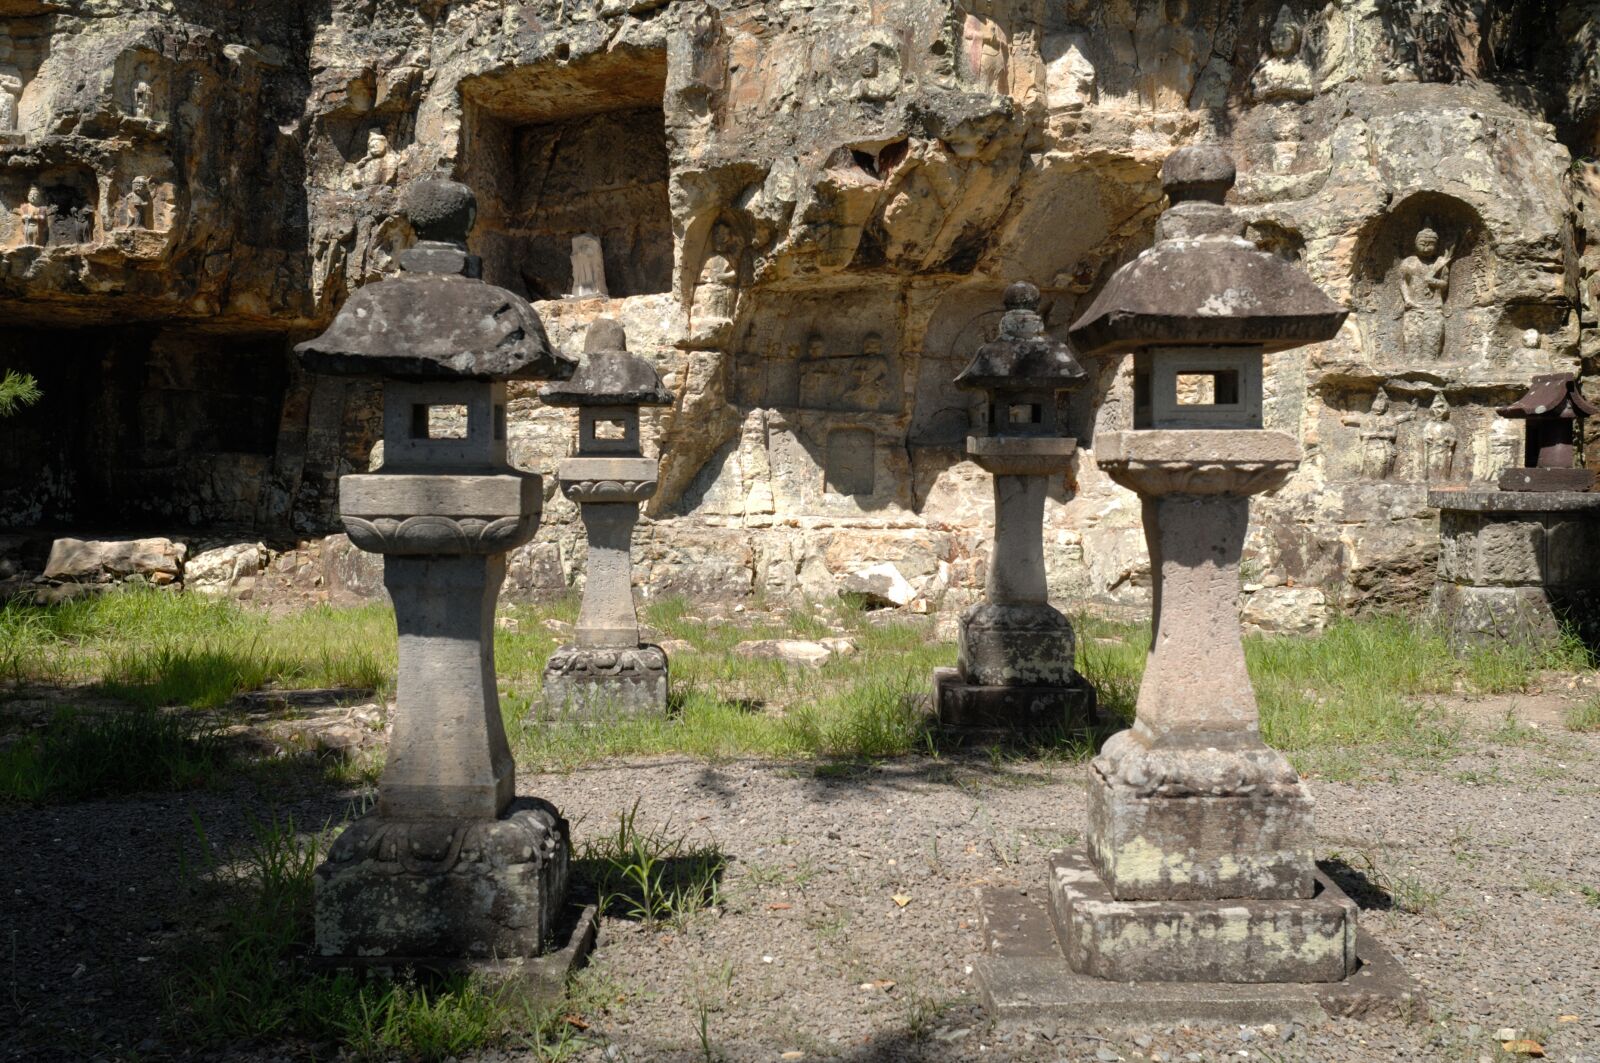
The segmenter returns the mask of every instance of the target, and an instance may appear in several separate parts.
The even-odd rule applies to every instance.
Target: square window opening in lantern
[[[468,407],[463,404],[431,405],[427,404],[417,404],[412,406],[412,427],[411,434],[414,439],[443,440],[464,440],[468,438]]]

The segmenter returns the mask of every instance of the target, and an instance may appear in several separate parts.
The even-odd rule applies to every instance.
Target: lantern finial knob
[[[466,184],[443,178],[429,178],[412,182],[406,189],[404,200],[405,212],[419,239],[464,245],[475,221],[477,208],[475,194]]]
[[[1019,281],[1013,283],[1006,288],[1003,299],[1004,305],[1008,310],[1015,310],[1022,309],[1036,312],[1040,303],[1040,292],[1036,286],[1026,281]]]

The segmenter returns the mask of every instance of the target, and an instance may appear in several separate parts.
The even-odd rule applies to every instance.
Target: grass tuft
[[[1582,733],[1591,733],[1600,732],[1600,697],[1594,697],[1567,710],[1564,716],[1565,726],[1570,730]]]
[[[207,723],[189,716],[142,708],[127,711],[91,714],[62,709],[39,735],[25,735],[0,749],[0,801],[38,803],[81,800],[138,792],[162,792],[197,788],[210,784],[226,766],[229,757],[222,736]]]
[[[593,879],[604,912],[656,926],[663,924],[681,925],[695,914],[720,904],[720,884],[727,862],[718,847],[690,845],[685,836],[672,834],[669,824],[648,831],[639,825],[637,800],[629,811],[619,813],[616,831],[580,846],[576,858],[580,872]]]

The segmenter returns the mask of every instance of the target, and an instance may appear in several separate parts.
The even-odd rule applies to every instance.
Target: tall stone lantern
[[[575,455],[560,464],[557,477],[564,495],[579,505],[587,539],[586,581],[573,644],[562,646],[550,658],[544,674],[544,701],[553,707],[583,711],[611,707],[627,712],[665,711],[668,695],[668,660],[662,648],[641,642],[631,578],[631,542],[641,503],[654,495],[658,482],[657,459],[643,457],[640,436],[640,406],[672,404],[673,398],[648,360],[626,350],[625,331],[615,319],[601,318],[591,324],[585,338],[585,363],[569,380],[544,388],[540,397],[550,405],[576,407],[580,418]]]
[[[1134,429],[1097,434],[1095,460],[1115,481],[1139,494],[1154,576],[1155,628],[1132,727],[1111,737],[1091,766],[1086,847],[1051,854],[1048,915],[1031,912],[1029,898],[990,896],[991,959],[980,977],[990,1005],[1002,1011],[1047,999],[1067,1013],[1166,1021],[1220,1019],[1246,1021],[1348,1007],[1337,998],[1381,991],[1374,948],[1357,934],[1356,907],[1313,863],[1312,796],[1287,759],[1262,741],[1255,696],[1245,663],[1238,617],[1239,563],[1248,525],[1250,497],[1282,484],[1301,461],[1294,437],[1262,428],[1262,356],[1334,337],[1346,316],[1305,274],[1242,238],[1243,224],[1223,202],[1236,177],[1231,159],[1217,147],[1193,147],[1173,153],[1161,170],[1170,205],[1157,224],[1154,245],[1121,268],[1068,334],[1084,354],[1134,353]],[[1006,954],[1009,928],[1026,924],[1054,934],[1061,961]]]
[[[1049,604],[1043,548],[1043,514],[1049,477],[1066,469],[1077,440],[1062,436],[1057,421],[1057,392],[1082,386],[1088,376],[1066,344],[1045,335],[1037,287],[1021,281],[1007,287],[998,338],[982,346],[954,383],[987,394],[987,432],[968,436],[968,455],[994,478],[995,524],[985,601],[966,609],[959,620],[959,668],[935,670],[935,692],[940,721],[947,726],[1028,729],[1086,724],[1094,708],[1094,689],[1074,670],[1075,638],[1068,618]]]
[[[312,371],[377,378],[383,382],[384,463],[379,472],[341,478],[341,518],[354,545],[385,556],[384,579],[394,605],[399,641],[397,708],[376,806],[336,839],[315,879],[317,951],[331,962],[386,966],[404,963],[449,967],[538,956],[551,939],[565,901],[570,853],[568,824],[547,801],[515,797],[515,770],[497,701],[492,623],[508,550],[533,538],[541,514],[541,478],[512,468],[506,458],[506,382],[568,377],[575,363],[551,349],[537,314],[522,298],[480,280],[480,262],[465,249],[476,208],[471,189],[451,181],[429,180],[410,185],[404,205],[420,242],[400,256],[401,273],[355,291],[325,334],[298,347],[303,363]]]

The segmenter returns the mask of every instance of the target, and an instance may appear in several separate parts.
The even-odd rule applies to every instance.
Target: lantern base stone
[[[953,728],[1004,731],[1032,731],[1087,728],[1095,721],[1096,691],[1081,675],[1074,674],[1068,684],[1060,686],[986,685],[965,682],[958,668],[939,668],[934,670],[934,697],[941,726]]]
[[[560,647],[550,658],[544,674],[543,700],[546,707],[559,713],[578,715],[599,715],[618,713],[626,715],[661,714],[667,711],[670,681],[668,658],[660,646],[642,644],[632,648],[569,646]]]
[[[1216,1023],[1260,1025],[1267,1022],[1315,1024],[1333,1017],[1388,1016],[1418,1022],[1427,1021],[1428,1011],[1422,989],[1371,935],[1357,927],[1354,936],[1355,970],[1342,980],[1327,982],[1288,982],[1122,981],[1100,978],[1074,970],[1060,948],[1048,904],[1037,889],[995,888],[983,891],[980,901],[985,954],[973,966],[980,999],[993,1018],[1020,1020],[1048,1018],[1095,1028],[1165,1026]],[[1319,874],[1322,896],[1341,897],[1336,885]]]
[[[1109,740],[1093,763],[1088,795],[1088,831],[1086,849],[1111,894],[1119,901],[1174,900],[1209,900],[1217,898],[1306,899],[1314,896],[1313,825],[1314,799],[1282,753],[1259,743],[1233,748],[1145,747],[1133,731],[1123,731]]]
[[[553,806],[538,799],[514,799],[496,820],[399,821],[370,814],[352,823],[331,846],[326,860],[315,871],[315,931],[317,952],[325,963],[453,968],[463,962],[515,960],[543,955],[556,935],[565,907],[570,858],[569,826]]]
[[[1574,492],[1589,492],[1594,490],[1596,479],[1595,471],[1587,468],[1538,468],[1509,468],[1500,474],[1497,485],[1500,490],[1518,492],[1544,492],[1551,491]]]
[[[1317,881],[1314,896],[1306,899],[1231,897],[1209,900],[1120,901],[1115,898],[1086,852],[1054,853],[1050,860],[1051,913],[1065,958],[1076,971],[1116,981],[1167,981],[1241,983],[1280,982],[1334,982],[1343,980],[1355,967],[1356,904],[1329,883]]]

